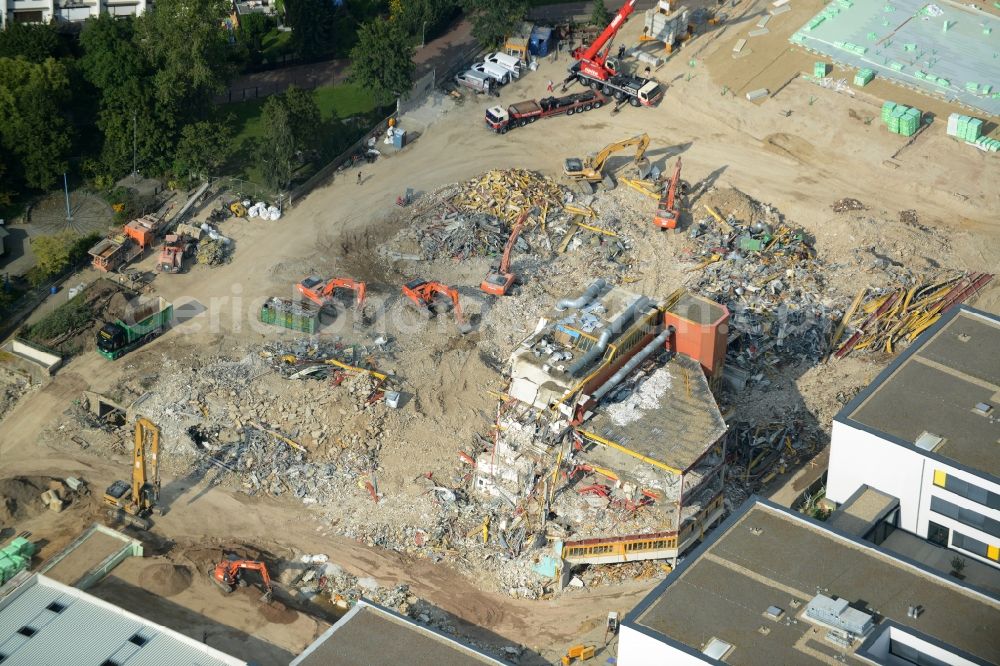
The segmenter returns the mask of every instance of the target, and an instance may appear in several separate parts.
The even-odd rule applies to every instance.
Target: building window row
[[[953,532],[952,537],[952,543],[953,547],[959,548],[981,557],[990,559],[994,561],[1000,561],[1000,547],[988,544],[957,532]]]
[[[932,496],[930,506],[931,511],[950,518],[971,527],[996,537],[1000,538],[1000,521],[992,519],[972,510],[961,507],[936,496]]]
[[[933,480],[934,485],[967,499],[992,509],[1000,509],[1000,494],[992,492],[951,475],[942,470],[935,470]]]

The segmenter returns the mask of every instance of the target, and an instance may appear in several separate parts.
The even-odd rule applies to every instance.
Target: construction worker
[[[357,180],[357,185],[360,185],[362,182],[362,173],[359,169]]]
[[[552,92],[553,92],[554,83],[552,80],[548,80],[547,85],[547,91],[551,93]]]
[[[618,58],[619,60],[625,57],[626,46],[623,44],[619,46],[618,51]]]

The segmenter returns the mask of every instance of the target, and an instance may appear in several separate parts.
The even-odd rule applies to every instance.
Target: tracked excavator
[[[412,305],[428,318],[449,307],[448,302],[459,329],[462,334],[470,332],[472,328],[465,320],[461,307],[457,290],[442,283],[417,279],[402,285],[402,291]]]
[[[511,256],[517,240],[531,211],[527,209],[519,218],[514,225],[506,244],[500,261],[482,282],[480,287],[483,292],[496,296],[503,296],[508,294],[515,281],[517,276],[510,272]]]
[[[332,278],[327,280],[314,276],[310,276],[296,284],[296,288],[302,295],[323,308],[332,306],[338,290],[349,290],[355,293],[355,307],[358,311],[363,307],[366,296],[366,283],[347,278]]]
[[[160,482],[158,470],[158,443],[159,431],[157,426],[147,419],[140,416],[136,423],[132,461],[132,476],[131,483],[121,480],[116,481],[106,489],[103,502],[114,508],[107,511],[110,518],[147,531],[152,527],[151,514],[160,512],[156,504],[159,498]]]
[[[635,146],[636,150],[633,162],[638,172],[638,177],[643,180],[649,175],[650,169],[649,161],[644,156],[651,140],[646,133],[607,145],[596,154],[583,158],[569,158],[565,160],[564,173],[569,180],[576,183],[583,193],[591,194],[595,191],[598,183],[603,183],[606,190],[614,189],[617,184],[613,175],[605,170],[606,163],[611,155],[627,148]]]
[[[227,594],[232,592],[238,587],[245,587],[247,583],[243,576],[244,572],[248,570],[257,571],[261,576],[264,593],[260,601],[269,602],[273,596],[273,590],[270,577],[266,565],[262,562],[242,559],[234,560],[225,559],[216,565],[213,575],[213,581]]]

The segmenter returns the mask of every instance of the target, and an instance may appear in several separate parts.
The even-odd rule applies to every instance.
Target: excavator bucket
[[[635,163],[638,171],[638,178],[645,181],[651,172],[651,163],[647,158],[643,157]]]
[[[110,509],[108,513],[109,518],[113,521],[125,524],[141,530],[148,531],[152,528],[152,521],[148,518],[133,515],[121,509]]]

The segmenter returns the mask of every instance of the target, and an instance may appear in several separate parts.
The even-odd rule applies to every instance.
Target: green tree
[[[165,169],[169,163],[168,157],[173,146],[172,119],[163,117],[164,108],[155,100],[152,66],[135,42],[135,22],[131,17],[116,18],[104,13],[99,18],[87,19],[80,37],[83,54],[79,62],[85,77],[100,93],[97,125],[103,135],[101,163],[110,174],[123,174],[132,170],[134,146],[138,166]]]
[[[595,26],[604,27],[608,25],[611,21],[611,15],[604,3],[604,0],[594,0],[593,8],[590,19],[591,24]]]
[[[57,58],[64,54],[64,49],[54,24],[31,24],[11,22],[0,34],[0,57],[7,57],[12,58],[23,57],[34,63],[40,63],[50,57]]]
[[[413,60],[415,48],[409,45],[406,35],[399,26],[391,22],[377,19],[361,26],[358,35],[358,42],[351,51],[352,70],[351,80],[360,84],[372,92],[376,103],[385,104],[400,96],[404,96],[412,88],[412,78],[415,67]]]
[[[171,130],[175,133],[189,120],[204,114],[211,106],[212,96],[220,91],[235,72],[227,53],[228,45],[221,23],[228,14],[227,3],[222,0],[158,0],[155,9],[136,18],[135,42],[154,71],[153,84],[156,101],[161,110],[161,120],[168,122]]]
[[[292,30],[291,45],[295,53],[302,58],[313,58],[330,52],[334,48],[335,10],[330,0],[285,0],[286,23]]]
[[[321,122],[321,114],[312,91],[306,91],[294,86],[289,86],[285,93],[279,99],[288,112],[288,120],[296,151],[310,148],[315,142],[316,131]]]
[[[410,0],[400,4],[392,18],[409,35],[427,40],[431,38],[439,32],[458,11],[458,5],[457,0]]]
[[[472,34],[482,46],[489,48],[501,46],[505,39],[525,16],[528,4],[526,0],[461,0],[461,5],[472,21]]]
[[[52,235],[38,236],[30,239],[31,253],[35,256],[37,272],[42,281],[46,278],[59,273],[69,265],[72,252],[80,238],[75,232],[68,230]]]
[[[182,130],[175,153],[174,171],[180,178],[189,176],[207,178],[225,163],[231,152],[232,131],[230,122],[199,121],[185,126]]]
[[[67,170],[67,159],[72,143],[72,128],[64,114],[69,102],[69,84],[66,69],[62,64],[50,58],[39,64],[32,63],[25,59],[0,58],[0,132],[0,145],[16,162],[9,165],[14,173],[19,174],[28,187],[47,189],[55,183],[57,176]]]
[[[246,48],[251,62],[258,63],[261,59],[261,54],[263,47],[263,40],[272,27],[272,22],[270,18],[260,13],[250,13],[240,17],[239,28],[236,34],[240,44]]]
[[[295,149],[295,141],[287,107],[278,96],[271,96],[265,103],[262,110],[264,124],[263,135],[257,150],[258,164],[268,185],[274,188],[283,188],[291,181],[292,165]]]

